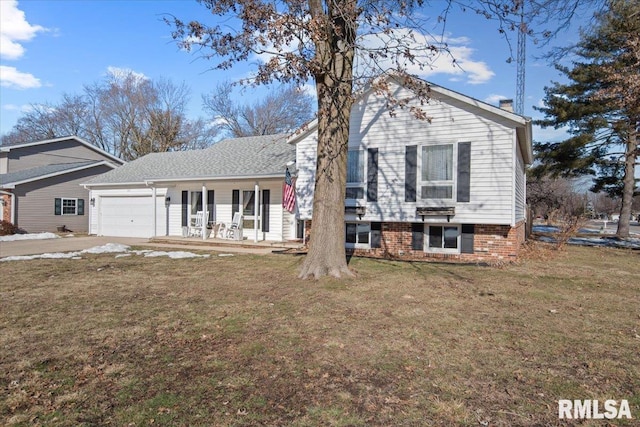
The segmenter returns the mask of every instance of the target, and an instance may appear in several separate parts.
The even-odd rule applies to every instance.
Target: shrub
[[[12,223],[7,221],[1,220],[0,223],[0,235],[4,236],[5,235],[11,235],[15,234],[19,232],[19,228]]]

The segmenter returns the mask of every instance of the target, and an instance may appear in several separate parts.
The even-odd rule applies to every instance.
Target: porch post
[[[202,213],[203,211],[202,226],[201,234],[203,240],[206,240],[206,228],[208,224],[208,214],[207,209],[208,205],[207,194],[207,188],[205,183],[203,183],[202,188],[202,202],[203,208]]]
[[[156,188],[154,185],[152,188],[152,198],[153,210],[152,208],[153,214],[153,220],[152,218],[153,229],[152,236],[155,237],[157,236],[156,232],[157,228],[157,193]]]
[[[258,220],[261,216],[260,208],[261,206],[259,198],[259,185],[256,181],[254,189],[254,203],[255,209],[254,232],[254,242],[258,242],[258,237],[259,229],[258,225],[259,221]]]

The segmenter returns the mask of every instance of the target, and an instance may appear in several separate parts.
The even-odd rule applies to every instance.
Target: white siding
[[[286,233],[283,229],[282,188],[282,180],[274,179],[258,181],[261,198],[264,189],[270,190],[269,232],[265,233],[258,231],[258,240],[279,241],[286,239]],[[218,181],[205,182],[206,188],[214,191],[214,218],[216,222],[232,223],[232,193],[234,189],[242,191],[254,191],[255,180],[240,180],[234,183]],[[169,236],[182,236],[182,191],[202,191],[202,183],[197,184],[180,184],[170,188],[168,194],[171,199],[168,216],[169,220]],[[249,240],[253,240],[256,232],[252,228],[243,230],[244,237]]]
[[[416,222],[422,219],[416,215],[416,206],[439,206],[434,202],[420,201],[412,203],[404,201],[405,149],[407,145],[419,145],[446,143],[471,142],[471,166],[470,203],[449,203],[455,207],[455,218],[451,219],[457,223],[506,224],[512,223],[514,200],[513,175],[514,149],[516,145],[516,131],[506,121],[479,108],[453,99],[432,100],[424,108],[431,118],[430,122],[418,120],[407,110],[396,110],[396,116],[392,118],[385,109],[385,100],[372,93],[354,105],[352,112],[349,148],[379,148],[378,185],[378,202],[366,202],[367,213],[363,220],[376,221],[400,221]],[[300,218],[311,219],[317,138],[314,131],[298,142],[297,151],[298,178],[296,187],[298,195]],[[405,89],[398,89],[396,97],[410,96]],[[425,221],[442,222],[442,217],[426,217]]]

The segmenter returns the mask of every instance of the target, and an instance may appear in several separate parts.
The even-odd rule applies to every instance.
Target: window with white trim
[[[365,199],[365,161],[364,150],[353,149],[348,151],[347,164],[347,178],[345,199],[350,200]]]
[[[79,199],[63,198],[61,199],[62,205],[62,215],[76,215],[78,214],[77,209],[78,204],[77,201]]]
[[[454,189],[455,165],[454,158],[455,144],[439,144],[437,145],[428,145],[422,146],[420,152],[419,198],[424,199],[435,199],[450,200],[454,198]]]
[[[428,225],[426,232],[427,238],[425,244],[427,252],[444,252],[459,253],[461,234],[459,225]]]
[[[350,248],[362,248],[366,249],[370,248],[371,236],[371,227],[370,223],[350,222],[345,223],[345,247]]]

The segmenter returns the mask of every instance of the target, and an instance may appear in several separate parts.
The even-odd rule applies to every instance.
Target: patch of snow
[[[116,258],[129,257],[133,255],[130,253],[125,253],[123,254],[118,254],[114,257]]]
[[[540,225],[535,225],[532,227],[532,231],[534,232],[551,233],[555,233],[560,231],[559,227]]]
[[[222,253],[217,255],[220,257],[230,257],[234,256],[234,254],[228,253]]]
[[[93,247],[82,251],[82,253],[100,254],[101,253],[118,253],[129,252],[130,246],[122,244],[114,243],[107,243],[107,244],[100,246]]]
[[[181,251],[174,251],[170,252],[160,251],[151,251],[153,252],[148,252],[143,255],[146,257],[156,257],[167,256],[172,259],[191,258],[196,258],[200,257],[207,258],[210,256],[209,254],[201,255],[189,252]]]
[[[134,255],[143,255],[149,257],[157,257],[166,256],[173,259],[190,258],[209,258],[210,254],[200,255],[189,252],[179,251],[170,252],[146,250],[131,251],[129,246],[121,244],[112,243],[108,243],[101,246],[97,246],[81,251],[62,253],[47,253],[34,255],[12,256],[0,258],[0,262],[5,261],[19,261],[37,259],[82,259],[81,254],[101,254],[116,253],[116,258]]]
[[[59,238],[59,236],[53,233],[47,232],[41,233],[19,234],[0,236],[0,242],[16,241],[23,240],[39,240]]]
[[[631,238],[623,240],[613,238],[601,237],[603,238],[595,237],[575,237],[568,239],[567,244],[575,245],[619,248],[636,249],[640,249],[640,238]],[[540,236],[537,240],[547,243],[556,243],[556,238],[545,236]]]

